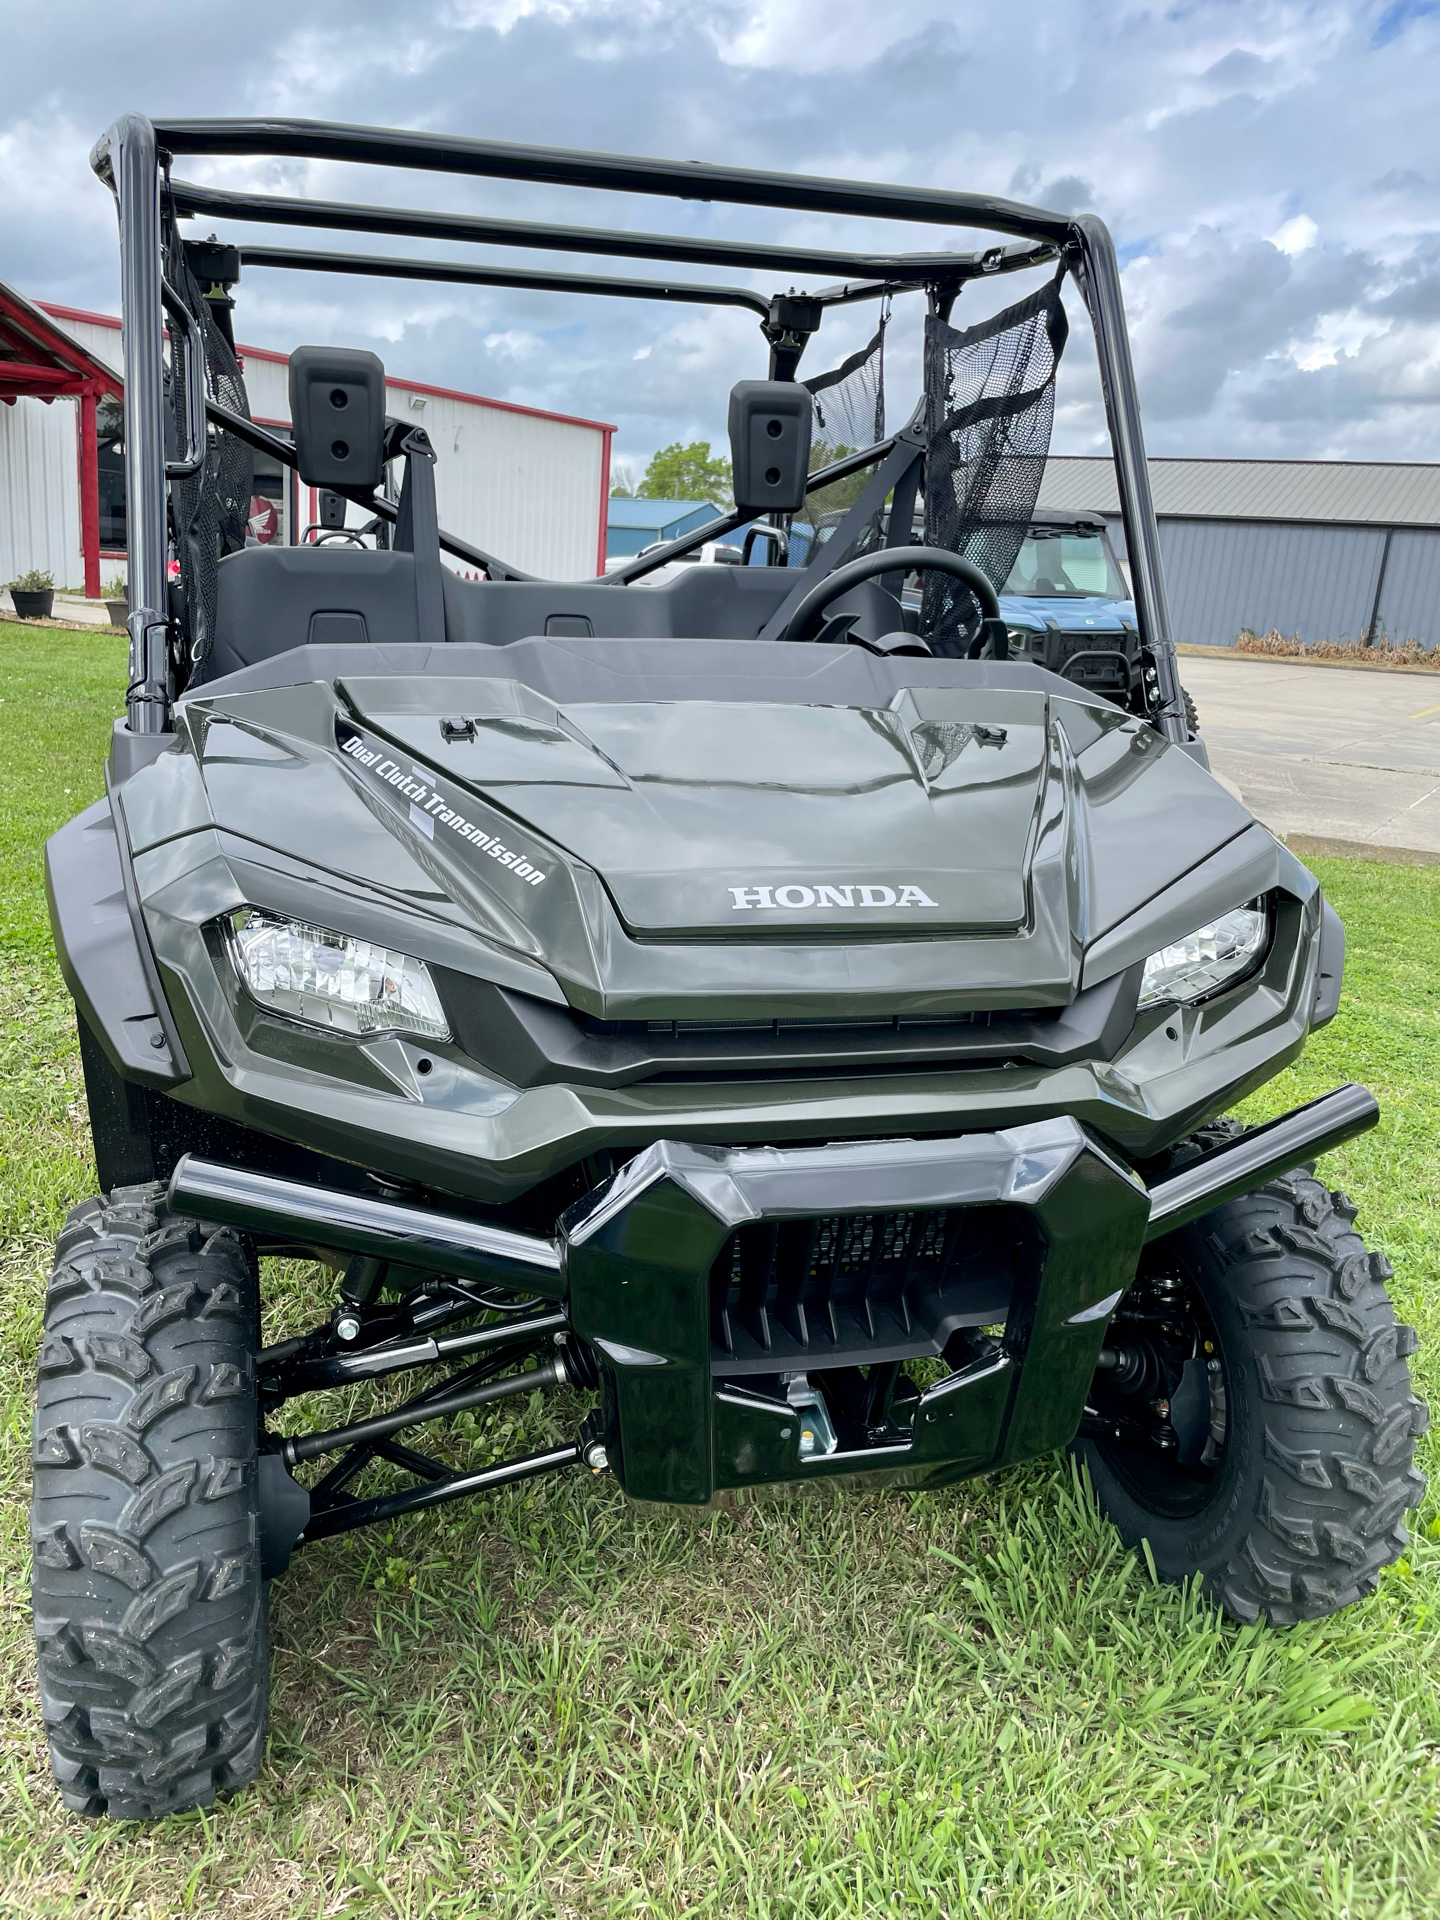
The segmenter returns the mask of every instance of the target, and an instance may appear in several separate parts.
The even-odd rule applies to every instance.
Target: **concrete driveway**
[[[1217,650],[1217,658],[1182,653],[1179,670],[1198,707],[1201,731],[1215,772],[1238,789],[1247,807],[1278,836],[1440,856],[1440,675],[1282,663]]]

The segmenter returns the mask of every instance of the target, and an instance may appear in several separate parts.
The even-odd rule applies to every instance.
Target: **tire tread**
[[[253,1342],[256,1278],[248,1248],[236,1233],[167,1216],[162,1185],[117,1190],[74,1207],[57,1242],[40,1357],[34,1444],[33,1601],[42,1701],[55,1777],[65,1806],[90,1817],[148,1819],[207,1804],[253,1780],[263,1758],[269,1660],[266,1602],[259,1566]]]
[[[1234,1512],[1205,1511],[1181,1531],[1179,1522],[1143,1522],[1132,1503],[1122,1527],[1126,1537],[1146,1537],[1176,1579],[1196,1570],[1234,1619],[1283,1625],[1327,1615],[1376,1591],[1380,1572],[1409,1545],[1402,1517],[1419,1503],[1427,1483],[1414,1465],[1414,1442],[1428,1428],[1428,1410],[1414,1392],[1407,1362],[1418,1346],[1414,1330],[1397,1319],[1385,1286],[1394,1271],[1385,1253],[1367,1249],[1354,1226],[1358,1208],[1343,1192],[1329,1190],[1310,1167],[1298,1167],[1223,1205],[1152,1249],[1153,1257],[1178,1259],[1181,1268],[1233,1305],[1241,1331],[1236,1353],[1224,1353],[1233,1385],[1252,1396],[1254,1445]],[[1174,1170],[1243,1130],[1227,1118],[1202,1129],[1172,1150],[1166,1170]],[[1087,1451],[1107,1504],[1103,1462]]]

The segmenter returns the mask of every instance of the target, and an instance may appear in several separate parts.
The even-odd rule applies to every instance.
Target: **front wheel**
[[[1281,1625],[1325,1616],[1375,1590],[1380,1569],[1398,1557],[1409,1540],[1402,1519],[1424,1493],[1425,1480],[1413,1467],[1414,1441],[1428,1425],[1428,1411],[1412,1390],[1406,1358],[1417,1347],[1414,1331],[1397,1321],[1384,1284],[1392,1269],[1383,1254],[1368,1252],[1353,1226],[1354,1205],[1301,1168],[1219,1208],[1147,1249],[1145,1266],[1114,1319],[1076,1450],[1087,1465],[1102,1507],[1129,1546],[1147,1542],[1160,1577],[1178,1583],[1199,1573],[1207,1591],[1237,1620]]]
[[[228,1229],[210,1230],[168,1215],[163,1185],[123,1189],[73,1209],[59,1241],[46,1303],[34,1436],[33,1601],[41,1697],[55,1776],[65,1805],[86,1815],[145,1820],[207,1804],[254,1778],[265,1738],[269,1650],[258,1529],[255,1351],[258,1315],[255,1273],[244,1243]]]

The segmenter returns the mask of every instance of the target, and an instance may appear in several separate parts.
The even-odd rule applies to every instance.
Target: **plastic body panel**
[[[126,877],[109,800],[101,800],[57,831],[45,847],[46,888],[57,952],[64,977],[80,1016],[121,1077],[139,1087],[170,1088],[186,1077],[189,1066],[169,1041],[169,1014],[153,987],[154,961],[141,947],[127,899]]]
[[[601,1150],[625,1157],[658,1140],[795,1141],[1010,1127],[1069,1113],[1134,1158],[1152,1154],[1277,1071],[1300,1049],[1316,1002],[1321,899],[1314,878],[1189,759],[1148,727],[1024,664],[881,658],[847,647],[549,639],[504,648],[307,649],[181,702],[175,746],[116,793],[133,851],[135,898],[191,1076],[176,1098],[274,1140],[490,1204],[505,1203]],[[941,816],[952,822],[957,872],[971,869],[994,807],[1032,822],[1021,857],[1027,906],[1022,925],[924,930],[921,910],[811,917],[772,910],[733,915],[747,934],[626,926],[624,863],[644,882],[645,819],[671,794],[730,834],[732,862],[787,853],[777,824],[808,809],[835,822],[874,801],[873,776],[896,829],[857,883],[896,879]],[[382,942],[438,968],[449,1003],[475,1006],[457,1044],[418,1047],[391,1035],[358,1043],[267,1014],[241,991],[215,925],[246,904]],[[1261,893],[1278,901],[1274,946],[1257,976],[1198,1010],[1089,1013],[1151,951],[1223,908]],[[770,745],[758,730],[738,779],[683,785],[684,762],[665,741],[675,708],[735,707],[748,684],[779,729]],[[675,1021],[749,1018],[900,1020],[880,1045],[863,1035],[679,1036]],[[995,785],[1008,753],[924,715],[940,697],[1006,729],[1044,711],[1043,748]],[[444,740],[441,719],[490,713],[493,762],[484,780],[464,759],[475,743]],[[115,884],[77,876],[55,908],[61,944]],[[591,1043],[583,1020],[663,1023],[664,1043]],[[583,798],[594,865],[557,839],[566,796]],[[969,1019],[985,1018],[927,1054],[906,1018]],[[684,876],[722,913],[750,870]],[[824,744],[864,737],[868,759],[827,774]],[[382,741],[399,786],[345,749],[356,738]],[[789,750],[796,726],[814,730],[812,779]],[[96,1012],[96,1034],[118,1059],[114,1019]],[[496,855],[532,853],[543,885]],[[383,699],[388,735],[354,715]]]

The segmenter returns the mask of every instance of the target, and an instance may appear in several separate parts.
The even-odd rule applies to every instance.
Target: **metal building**
[[[724,510],[712,502],[638,497],[616,495],[608,502],[608,555],[613,558],[634,556],[651,544],[674,539],[720,517]]]
[[[550,578],[591,578],[605,570],[611,425],[387,376],[387,412],[424,427],[436,450],[437,500],[441,525],[523,569]],[[18,398],[13,406],[0,406],[0,581],[37,566],[52,573],[58,585],[100,591],[99,573],[125,572],[123,463],[118,412],[100,403],[94,483],[98,501],[82,481],[83,421],[77,434],[77,410],[85,403]],[[313,490],[300,487],[295,474],[257,454],[250,530],[259,541],[292,544],[319,518]],[[63,340],[68,338],[117,392],[122,363],[119,320],[42,302],[38,309],[21,302]],[[289,427],[287,356],[270,350],[240,346],[252,417],[268,426]],[[82,527],[92,511],[98,532],[98,554],[86,568]]]
[[[1413,638],[1429,649],[1440,645],[1440,464],[1156,458],[1149,461],[1175,638],[1182,643],[1229,646],[1243,629],[1297,635],[1304,641],[1358,639],[1368,634],[1400,642]],[[1097,510],[1108,517],[1117,553],[1125,556],[1114,470],[1109,457],[1051,457],[1039,499],[1044,508]]]
[[[37,568],[69,583],[77,553],[87,594],[100,593],[101,526],[105,489],[99,473],[99,416],[114,410],[121,383],[109,363],[88,351],[41,309],[0,283],[0,527],[0,581]]]

